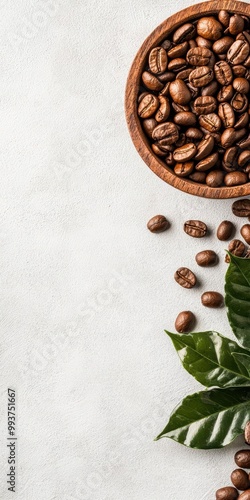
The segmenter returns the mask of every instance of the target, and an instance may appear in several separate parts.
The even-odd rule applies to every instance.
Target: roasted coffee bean
[[[218,116],[220,117],[225,128],[232,127],[234,126],[235,122],[235,114],[233,109],[231,105],[227,102],[223,103],[221,103],[218,108]]]
[[[243,225],[240,231],[241,235],[247,243],[248,244],[250,245],[250,224],[247,224]]]
[[[204,183],[206,179],[206,172],[201,172],[195,171],[197,172],[193,172],[189,177],[189,179],[190,179],[195,182],[200,183]]]
[[[220,22],[215,19],[215,17],[204,17],[200,19],[199,18],[197,25],[197,31],[198,35],[210,40],[217,40],[221,37],[223,30],[223,28]]]
[[[218,115],[214,113],[209,113],[211,114],[203,115],[199,116],[199,120],[200,126],[207,130],[209,132],[217,132],[220,130],[222,123],[221,125],[221,120]]]
[[[227,102],[232,100],[234,94],[234,90],[232,85],[227,85],[229,86],[223,86],[220,90],[217,95],[217,100],[220,102]]]
[[[172,81],[175,80],[175,73],[173,72],[168,71],[161,74],[158,74],[157,77],[160,82],[164,83],[164,84]]]
[[[244,77],[246,73],[246,71],[247,71],[245,66],[241,65],[234,65],[232,68],[233,73],[235,77]]]
[[[245,61],[249,54],[250,48],[248,42],[244,40],[237,40],[232,44],[227,53],[227,57],[228,61],[229,62],[234,65],[238,65],[243,63]]]
[[[160,139],[157,143],[157,144],[161,149],[162,150],[166,152],[173,151],[172,143],[171,145],[169,142],[169,137],[164,137],[166,138]]]
[[[202,160],[196,165],[195,169],[198,171],[206,171],[210,169],[215,166],[218,162],[219,158],[219,154],[216,152],[208,156]]]
[[[190,270],[188,268],[182,267],[175,272],[174,278],[177,283],[183,287],[189,289],[194,287],[196,283],[196,277],[194,273]]]
[[[223,148],[230,148],[237,140],[237,133],[234,128],[230,127],[231,128],[227,128],[222,134],[221,139],[221,144]]]
[[[190,49],[193,48],[195,48],[197,45],[196,40],[192,39],[190,41],[189,39],[189,43],[188,41]]]
[[[139,94],[137,101],[138,99],[138,104],[140,104],[140,103],[143,99],[143,98],[149,94],[149,93],[145,91],[146,92],[141,92],[143,93]]]
[[[195,258],[198,265],[202,267],[206,267],[215,265],[217,262],[218,258],[216,253],[212,250],[205,250],[198,253]]]
[[[197,220],[189,220],[184,223],[184,231],[189,235],[193,237],[198,238],[204,237],[207,233],[207,227],[205,223],[201,221]]]
[[[162,232],[168,229],[170,225],[168,221],[165,216],[161,215],[156,215],[148,221],[147,226],[147,227],[151,232],[156,233]]]
[[[214,96],[216,93],[218,89],[218,82],[214,80],[206,86],[202,88],[201,89],[201,95],[204,96]],[[233,95],[233,91],[232,94],[231,99]]]
[[[159,124],[154,130],[152,136],[154,140],[160,140],[164,138],[165,138],[166,142],[166,144],[175,144],[179,137],[179,132],[176,125],[174,123],[168,122],[164,122],[166,123]]]
[[[234,500],[238,499],[238,492],[234,487],[228,486],[229,487],[224,487],[217,490],[216,493],[216,500]]]
[[[189,69],[185,69],[181,71],[176,74],[176,79],[180,79],[185,81],[186,82],[190,81],[189,80],[189,75],[193,70],[193,68],[187,68]]]
[[[180,112],[176,114],[174,118],[174,122],[178,125],[187,126],[195,125],[196,123],[196,117],[194,113],[190,112],[187,112],[183,111],[185,112]]]
[[[248,137],[245,138],[239,141],[237,144],[241,149],[246,149],[250,148],[250,135],[249,133]]]
[[[238,159],[238,164],[241,168],[245,166],[248,163],[250,163],[250,152],[249,150],[245,150],[241,152]]]
[[[173,102],[172,105],[173,109],[177,112],[176,113],[182,112],[186,111],[184,112],[188,112],[190,111],[190,107],[187,105],[185,105],[177,104]]]
[[[162,90],[163,86],[164,87],[163,83],[158,80],[156,76],[146,71],[145,70],[142,74],[142,80],[144,84],[147,88],[151,90],[156,91]]]
[[[240,257],[244,255],[246,249],[245,245],[242,241],[237,239],[234,239],[229,243],[228,248],[229,252],[233,253],[232,254]]]
[[[233,76],[231,68],[227,62],[222,60],[223,61],[217,62],[214,66],[214,72],[216,80],[222,85],[224,86],[228,86],[232,82],[233,78]]]
[[[161,157],[162,157],[166,156],[166,152],[160,148],[159,144],[155,143],[153,144],[152,145],[152,149],[155,154]]]
[[[186,23],[176,30],[173,36],[173,42],[176,44],[183,43],[181,42],[187,41],[195,37],[196,29],[194,25],[190,23]]]
[[[176,162],[186,162],[193,158],[196,155],[197,149],[194,143],[188,143],[176,149],[173,154],[174,158]]]
[[[239,450],[234,456],[234,459],[237,466],[243,468],[250,468],[250,450],[246,449],[241,449],[243,450]]]
[[[186,131],[186,138],[196,140],[201,140],[203,138],[203,134],[201,130],[197,128],[191,127],[189,127]]]
[[[245,94],[237,92],[233,97],[231,101],[231,104],[233,108],[236,112],[243,112],[247,109],[248,105],[248,100]]]
[[[172,59],[179,58],[185,56],[185,55],[189,49],[189,43],[186,41],[173,47],[168,51],[168,57]]]
[[[227,187],[235,186],[245,184],[248,180],[248,179],[247,175],[243,172],[238,171],[234,171],[234,172],[227,173],[224,179],[224,182]]]
[[[183,80],[178,79],[173,82],[171,82],[170,87],[170,94],[174,102],[178,104],[184,104],[184,105],[189,103],[191,99],[191,94],[187,86]]]
[[[195,318],[194,314],[190,311],[183,311],[178,314],[178,315],[175,322],[175,328],[177,332],[182,333],[187,333],[191,331],[195,322]]]
[[[172,152],[168,152],[166,156],[165,161],[168,166],[173,167],[175,164],[175,162],[173,158],[173,154]]]
[[[250,199],[245,198],[245,199],[235,201],[232,206],[232,211],[235,216],[240,217],[249,217],[250,215]]]
[[[234,126],[234,127],[236,130],[247,127],[249,122],[249,116],[248,112],[244,112],[236,122]]]
[[[208,135],[198,144],[197,148],[197,152],[195,158],[195,159],[199,161],[205,158],[210,155],[214,147],[214,144],[215,142],[213,137],[209,135]]]
[[[233,87],[237,92],[245,94],[249,93],[250,85],[247,79],[242,77],[238,77],[234,79],[233,83]]]
[[[245,443],[249,445],[250,445],[250,421],[248,421],[245,427],[244,434]]]
[[[195,69],[190,73],[189,78],[189,82],[195,87],[202,87],[207,85],[213,80],[214,76],[213,70],[210,67],[206,66],[200,66]]]
[[[215,98],[212,96],[200,96],[195,99],[193,107],[194,107],[194,112],[199,115],[208,114],[212,113],[216,110],[217,106],[217,102]]]
[[[201,301],[204,306],[211,308],[217,308],[222,306],[223,304],[223,297],[220,293],[213,291],[206,291],[208,292],[204,292],[201,297]]]
[[[196,99],[199,94],[199,89],[195,87],[194,87],[189,83],[187,83],[187,86],[191,93],[191,97],[192,99]],[[192,107],[192,102],[191,105]]]
[[[223,54],[227,53],[229,49],[234,41],[234,39],[233,38],[229,36],[226,36],[214,42],[213,47],[213,51],[217,54]]]
[[[233,484],[237,489],[242,490],[246,490],[250,487],[250,483],[248,474],[242,469],[235,469],[231,474],[231,480]]]
[[[193,66],[208,66],[210,63],[213,56],[213,54],[208,48],[202,47],[196,47],[194,48],[189,50],[186,56],[187,62]]]
[[[179,177],[186,177],[190,175],[193,172],[194,168],[194,162],[185,162],[183,163],[176,163],[176,164],[174,168],[174,173]]]
[[[223,24],[223,26],[227,27],[229,26],[230,18],[230,14],[225,10],[221,10],[220,12],[219,10],[218,17],[219,21]]]
[[[160,123],[168,119],[171,110],[169,101],[167,97],[161,95],[160,94],[158,99],[159,101],[159,107],[155,115],[155,117],[156,121]]]
[[[152,138],[152,134],[154,129],[157,125],[157,123],[155,119],[153,118],[149,118],[144,120],[143,119],[142,124],[143,128],[146,133],[148,137]]]
[[[224,175],[223,171],[219,170],[214,170],[210,172],[209,172],[207,176],[206,177],[206,183],[209,187],[216,188],[222,186],[224,179]]]
[[[222,164],[223,165],[223,169],[228,172],[231,172],[237,169],[237,165],[238,149],[237,147],[230,147],[225,151]]]
[[[167,52],[171,47],[172,45],[172,42],[169,40],[167,39],[163,41],[161,45]]]
[[[249,489],[245,491],[239,495],[238,500],[250,500],[250,489]]]
[[[168,62],[168,59],[166,50],[162,47],[156,47],[151,50],[151,51],[149,55],[149,67],[151,72],[155,74],[163,73],[166,70]]]
[[[235,35],[239,34],[240,33],[244,30],[244,19],[238,14],[234,14],[234,15],[230,17],[229,27],[228,27],[230,34]]]
[[[148,118],[150,117],[155,113],[159,106],[159,100],[155,95],[151,94],[146,94],[143,98],[139,104],[138,109],[138,113],[141,118]]]
[[[175,146],[175,148],[178,148],[183,146],[186,142],[186,137],[184,133],[181,133],[179,137],[178,141],[176,141]]]
[[[218,227],[217,232],[217,238],[221,241],[225,241],[229,239],[232,235],[235,229],[233,224],[231,221],[225,220],[223,221],[222,221]]]
[[[159,97],[160,95],[164,96],[168,96],[169,94],[169,90],[170,82],[167,82],[161,91],[160,90]]]
[[[181,58],[177,58],[170,61],[168,67],[169,71],[177,72],[182,70],[186,68],[187,67],[187,63],[186,59]]]

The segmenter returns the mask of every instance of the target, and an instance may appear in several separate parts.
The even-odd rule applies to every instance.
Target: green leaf
[[[203,449],[220,448],[232,442],[236,437],[244,432],[244,428],[248,420],[250,420],[250,388],[229,388],[225,389],[213,389],[196,393],[185,398],[177,407],[171,415],[168,424],[156,440],[165,436],[189,447]]]
[[[250,259],[240,258],[230,254],[230,264],[226,274],[225,293],[226,293],[225,302],[228,309],[227,313],[230,325],[238,340],[245,348],[250,349]]]
[[[180,335],[165,331],[171,339],[185,369],[198,381],[203,385],[207,387],[221,387],[244,386],[250,386],[250,352],[243,349],[235,342],[227,338],[216,332],[211,331]],[[245,357],[245,363],[241,362],[237,357],[232,355],[237,353]]]

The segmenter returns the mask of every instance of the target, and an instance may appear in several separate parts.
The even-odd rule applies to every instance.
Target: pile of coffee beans
[[[195,273],[187,267],[181,267],[176,270],[174,277],[175,281],[181,286],[187,289],[191,289],[197,285],[197,279]],[[175,323],[175,328],[178,333],[187,333],[192,331],[195,321],[195,317],[192,311],[183,311],[178,314]],[[208,233],[207,225],[203,221],[197,220],[187,220],[183,226],[184,232],[188,235],[195,238],[204,238]],[[210,267],[216,265],[218,261],[218,257],[214,250],[208,249],[199,251],[195,257],[196,264],[202,267]],[[222,295],[216,291],[205,291],[201,296],[201,303],[205,306],[211,308],[217,308],[223,306],[224,301]],[[154,233],[159,233],[167,230],[171,225],[164,215],[157,215],[150,219],[147,225],[148,229]],[[236,229],[234,224],[228,220],[224,220],[219,225],[216,232],[217,238],[221,241],[228,241],[232,236]],[[250,251],[244,242],[238,239],[232,239],[228,245],[228,250],[234,255],[246,258],[250,258]],[[235,201],[232,205],[232,211],[235,216],[240,217],[247,217],[250,222],[250,199],[242,199]],[[247,244],[250,244],[250,224],[244,224],[240,230],[241,235]],[[229,263],[230,259],[227,254],[224,260]],[[217,497],[222,499],[223,497]]]
[[[250,474],[243,469],[250,469],[250,449],[243,449],[236,452],[234,458],[236,465],[239,467],[231,472],[231,481],[234,487],[228,486],[221,488],[216,491],[216,500],[250,500]],[[246,425],[244,435],[246,444],[250,445],[250,421]],[[242,491],[241,495],[238,490]]]
[[[236,186],[249,182],[250,170],[250,132],[249,117],[250,111],[248,98],[250,86],[250,19],[246,16],[235,14],[222,10],[217,15],[202,17],[194,21],[183,24],[158,46],[150,51],[147,63],[141,77],[141,84],[138,99],[138,113],[144,130],[150,142],[153,152],[163,160],[168,168],[172,169],[176,176],[198,183],[203,183],[213,188],[224,186]]]

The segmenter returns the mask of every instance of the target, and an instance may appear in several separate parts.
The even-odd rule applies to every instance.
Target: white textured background
[[[170,342],[163,332],[164,328],[173,329],[174,320],[179,310],[192,309],[198,317],[197,331],[213,328],[230,335],[225,310],[208,311],[200,305],[200,294],[207,289],[222,291],[226,266],[223,261],[224,245],[213,237],[217,224],[226,217],[233,220],[230,201],[214,201],[195,198],[177,191],[162,182],[143,163],[130,140],[124,119],[123,104],[125,81],[133,57],[146,36],[169,15],[188,5],[190,1],[108,0],[0,0],[1,51],[0,100],[1,130],[0,248],[1,304],[1,378],[0,420],[1,430],[0,465],[1,474],[0,499],[7,500],[14,496],[6,488],[7,386],[14,386],[18,394],[18,500],[212,500],[216,489],[228,483],[233,464],[233,455],[242,440],[221,451],[193,451],[166,439],[156,443],[152,440],[164,427],[173,408],[183,396],[202,388],[182,368]],[[196,271],[202,285],[194,291],[182,290],[173,279],[174,270],[181,265],[187,265]],[[201,241],[190,238],[183,232],[182,225],[186,218],[202,218],[211,229],[212,236]],[[212,270],[197,268],[194,258],[197,251],[209,247],[219,251],[221,264]],[[171,230],[160,235],[153,235],[146,230],[146,220],[158,213],[165,214],[171,222]]]

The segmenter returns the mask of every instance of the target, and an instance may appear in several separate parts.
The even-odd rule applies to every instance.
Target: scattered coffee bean
[[[196,277],[192,271],[187,268],[183,267],[180,267],[175,273],[174,278],[177,283],[183,287],[189,289],[195,286],[196,282]]]
[[[220,293],[213,291],[206,291],[208,292],[204,292],[201,297],[201,301],[204,306],[211,308],[217,308],[222,306],[223,304],[223,297]]]
[[[239,495],[238,499],[241,500],[250,500],[250,489],[249,489],[245,491]]]
[[[189,235],[193,237],[198,238],[204,237],[207,233],[207,227],[205,223],[201,221],[197,220],[189,220],[184,223],[184,231]]]
[[[250,487],[250,483],[248,474],[242,469],[235,469],[231,474],[231,480],[233,484],[237,489],[242,490],[246,490]]]
[[[237,466],[243,468],[250,468],[250,450],[246,449],[242,449],[244,450],[240,450],[235,454],[234,459]]]
[[[217,238],[221,241],[225,241],[229,239],[232,235],[234,231],[234,226],[232,222],[230,221],[224,220],[226,221],[222,221],[218,227],[217,232]]]
[[[195,317],[193,313],[190,311],[183,311],[178,314],[178,315],[175,322],[175,328],[177,332],[182,333],[187,333],[191,331],[193,327],[195,321]]]
[[[170,225],[168,221],[165,216],[161,215],[156,215],[148,221],[147,226],[147,227],[151,232],[156,233],[162,232],[168,229]]]
[[[241,235],[247,243],[248,244],[250,245],[250,224],[247,224],[243,225],[240,231]]]
[[[244,433],[244,437],[246,444],[250,445],[250,421],[248,421],[245,427]]]
[[[238,200],[234,202],[232,206],[232,213],[238,217],[246,217],[250,216],[250,199],[244,199],[242,200]]]
[[[228,248],[229,252],[239,257],[243,256],[246,250],[245,244],[241,241],[237,239],[234,239],[229,243]]]
[[[238,499],[238,491],[233,487],[232,487],[226,486],[228,487],[220,488],[220,489],[216,491],[216,500],[234,500]]]
[[[217,254],[212,250],[205,250],[198,253],[195,258],[198,265],[202,267],[212,266],[216,264],[218,259],[217,256]]]

